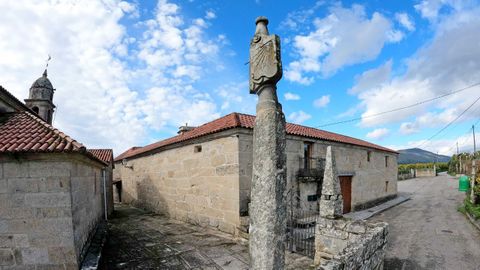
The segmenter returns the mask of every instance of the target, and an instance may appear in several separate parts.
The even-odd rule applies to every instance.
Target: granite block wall
[[[0,156],[0,269],[78,269],[80,252],[86,242],[74,238],[84,239],[84,233],[89,235],[90,231],[80,231],[74,227],[74,215],[78,215],[72,209],[77,209],[79,201],[72,201],[72,193],[76,188],[71,181],[76,172],[76,164],[81,163],[75,159],[70,160],[64,155],[59,156],[38,154],[37,156]],[[87,184],[93,185],[93,177],[86,177],[82,180]],[[90,194],[77,194],[79,198]],[[77,222],[84,223],[83,219],[77,218]]]
[[[308,201],[308,195],[314,195],[316,190],[316,183],[302,183],[301,186],[295,181],[297,172],[300,167],[300,157],[304,157],[304,142],[308,141],[313,143],[313,150],[312,157],[317,158],[325,158],[327,145],[333,145],[339,174],[352,175],[352,210],[356,208],[362,208],[362,206],[383,198],[388,198],[397,195],[397,173],[398,167],[396,154],[345,144],[309,139],[297,136],[288,135],[287,138],[287,197],[290,200],[299,200],[296,207],[305,211],[311,210],[318,211],[318,201]],[[250,196],[251,168],[253,136],[247,133],[239,136],[240,162],[241,173],[240,178],[240,210],[248,209],[248,204]],[[370,154],[370,160],[366,157]]]
[[[382,270],[383,268],[388,232],[388,225],[382,222],[378,223],[370,223],[363,221],[353,221],[345,219],[331,219],[319,218],[317,221],[315,235],[315,257],[314,261],[318,270],[345,270],[349,269]]]
[[[213,227],[228,233],[235,234],[240,221],[239,210],[239,159],[238,140],[237,136],[227,135],[213,140],[207,140],[162,151],[154,154],[128,160],[126,166],[116,162],[114,172],[114,178],[122,180],[122,201],[159,213],[166,214],[172,218],[201,226]]]

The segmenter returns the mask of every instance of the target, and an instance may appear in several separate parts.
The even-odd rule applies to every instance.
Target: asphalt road
[[[456,210],[466,195],[457,191],[458,181],[454,178],[446,175],[433,178],[421,178],[399,182],[398,191],[410,194],[411,200],[390,209],[370,219],[371,220],[385,221],[390,224],[389,231],[390,232],[385,263],[385,270],[409,269],[438,269],[459,270],[480,269],[480,233],[467,219],[464,215]]]

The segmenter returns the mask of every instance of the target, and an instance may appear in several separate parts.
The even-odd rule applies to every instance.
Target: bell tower
[[[36,113],[36,114],[46,122],[51,125],[52,123],[52,117],[54,112],[55,106],[53,103],[53,95],[55,90],[52,85],[50,81],[47,77],[47,71],[45,68],[43,75],[34,82],[31,87],[29,91],[29,98],[25,100],[26,106]]]

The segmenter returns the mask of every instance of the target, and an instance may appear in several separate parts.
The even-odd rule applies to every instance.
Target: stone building
[[[105,170],[105,184],[107,188],[106,191],[107,216],[109,216],[113,213],[114,209],[114,201],[113,180],[114,158],[112,149],[87,149],[93,156],[102,161],[108,165],[104,168]]]
[[[180,132],[177,136],[142,147],[133,147],[115,158],[114,181],[122,182],[122,200],[156,212],[168,214],[173,218],[204,226],[211,226],[232,234],[238,234],[248,222],[248,209],[250,198],[250,186],[252,174],[252,153],[254,116],[237,113],[233,113],[195,128]],[[344,212],[363,208],[394,197],[397,192],[397,152],[390,149],[350,137],[299,125],[287,123],[287,173],[289,208],[295,210],[310,210],[318,213],[318,203],[323,175],[323,163],[328,144],[334,146],[344,197]]]
[[[46,73],[31,86],[29,99],[24,104],[0,86],[0,269],[78,269],[91,237],[100,221],[105,218],[105,202],[104,189],[107,173],[112,164],[107,162],[103,155],[105,151],[89,151],[81,144],[57,129],[51,126],[53,110],[53,88]]]

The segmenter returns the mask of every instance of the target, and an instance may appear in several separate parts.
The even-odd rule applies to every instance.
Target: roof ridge
[[[13,100],[16,104],[17,105],[21,107],[27,111],[31,112],[33,111],[29,108],[21,101],[11,93],[5,88],[1,85],[0,86],[0,92],[2,92],[6,94],[9,98]]]
[[[241,124],[239,117],[239,114],[235,112],[233,114],[234,116],[235,126],[240,126]]]
[[[42,119],[35,115],[27,111],[25,111],[26,114],[38,123],[42,125],[45,129],[52,131],[56,135],[62,139],[66,140],[67,142],[72,144],[78,148],[80,149],[78,150],[85,151],[86,147],[81,143],[77,141],[71,137],[46,122]]]
[[[124,158],[129,158],[158,149],[165,146],[190,140],[229,129],[240,127],[250,129],[254,128],[256,116],[243,113],[233,112],[226,115],[203,124],[185,133],[161,140],[136,149],[130,148],[119,155],[114,159],[117,161]],[[360,146],[363,147],[376,149],[382,151],[397,153],[396,151],[364,140],[341,134],[316,128],[287,122],[286,124],[287,134],[312,138],[328,141]]]

